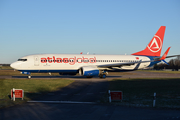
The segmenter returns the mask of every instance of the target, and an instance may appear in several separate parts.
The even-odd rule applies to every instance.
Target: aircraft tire
[[[106,74],[100,74],[99,77],[102,78],[106,78]]]
[[[106,78],[106,74],[103,74],[103,78]]]

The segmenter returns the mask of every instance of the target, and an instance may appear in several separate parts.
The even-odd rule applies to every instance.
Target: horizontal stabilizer
[[[169,47],[164,54],[159,60],[164,60],[166,58],[169,51],[171,47]]]

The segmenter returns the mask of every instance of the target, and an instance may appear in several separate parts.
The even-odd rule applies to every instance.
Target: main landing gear
[[[105,71],[104,71],[98,76],[101,78],[106,78],[106,75],[109,73]]]
[[[106,78],[106,74],[100,74],[99,77],[102,78]]]

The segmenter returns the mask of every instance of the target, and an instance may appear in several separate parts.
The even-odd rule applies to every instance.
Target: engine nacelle
[[[94,76],[98,76],[99,74],[100,73],[98,68],[94,67],[85,66],[87,67],[83,67],[79,69],[79,74],[85,76],[89,77]]]
[[[32,73],[28,72],[23,72],[25,71],[21,72],[21,74],[25,74],[30,75]]]

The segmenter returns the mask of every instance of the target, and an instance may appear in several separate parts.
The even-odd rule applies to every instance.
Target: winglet
[[[171,47],[169,47],[164,54],[159,60],[164,60],[166,57]]]

